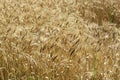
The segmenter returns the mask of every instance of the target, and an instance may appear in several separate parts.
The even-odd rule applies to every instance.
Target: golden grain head
[[[120,80],[120,6],[119,8],[120,3],[119,0],[86,0],[88,1],[82,0],[0,0],[0,80]]]

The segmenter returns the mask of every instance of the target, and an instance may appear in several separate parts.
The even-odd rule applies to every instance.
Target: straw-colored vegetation
[[[0,0],[0,80],[120,80],[120,0]]]

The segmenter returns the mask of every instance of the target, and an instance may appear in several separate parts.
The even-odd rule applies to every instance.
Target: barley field
[[[0,80],[120,80],[120,0],[0,0]]]

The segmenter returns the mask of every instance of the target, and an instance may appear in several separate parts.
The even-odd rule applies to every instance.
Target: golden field
[[[120,80],[120,0],[0,0],[0,80]]]

